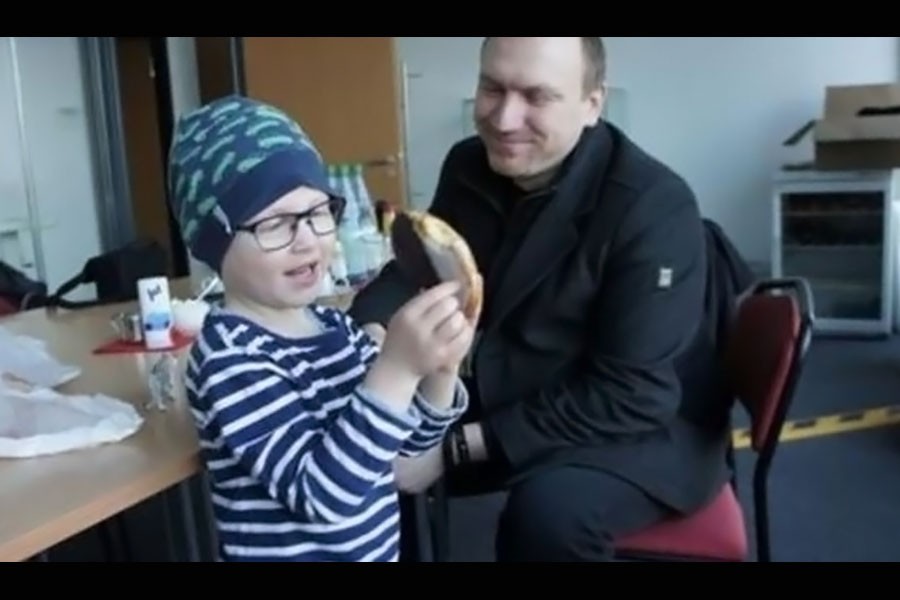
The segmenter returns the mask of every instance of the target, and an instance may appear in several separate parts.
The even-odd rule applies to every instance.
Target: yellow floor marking
[[[780,436],[781,441],[792,441],[892,425],[900,423],[900,405],[884,407],[849,413],[831,415],[802,420],[787,421]],[[742,428],[733,431],[733,442],[736,449],[746,448],[750,446],[750,429]]]

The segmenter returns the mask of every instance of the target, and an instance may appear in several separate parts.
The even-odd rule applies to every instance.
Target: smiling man
[[[404,490],[417,493],[444,475],[452,494],[508,489],[509,495],[498,528],[496,550],[499,561],[598,561],[612,558],[615,538],[679,512],[692,511],[710,499],[726,479],[727,407],[717,393],[715,371],[712,346],[705,343],[707,257],[703,225],[693,193],[682,178],[601,118],[605,95],[605,53],[601,38],[498,37],[484,39],[475,109],[477,136],[455,144],[444,161],[431,211],[457,229],[469,242],[485,280],[485,301],[468,381],[472,399],[470,412],[443,452],[396,463],[398,483]],[[402,302],[416,292],[392,263],[356,298],[351,314],[376,334]]]

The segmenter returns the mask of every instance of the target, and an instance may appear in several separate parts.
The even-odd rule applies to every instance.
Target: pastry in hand
[[[465,239],[445,222],[434,215],[424,212],[409,210],[397,212],[391,225],[391,241],[396,262],[405,275],[421,288],[426,289],[447,281],[457,281],[461,283],[460,300],[464,314],[472,320],[480,313],[483,300],[482,279],[473,255]]]

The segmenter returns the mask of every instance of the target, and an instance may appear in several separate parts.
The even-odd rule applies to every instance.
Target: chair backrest
[[[755,285],[739,306],[725,357],[733,393],[751,416],[751,445],[756,452],[770,453],[774,451],[786,417],[810,342],[813,320],[812,295],[806,282],[802,279],[763,280]]]

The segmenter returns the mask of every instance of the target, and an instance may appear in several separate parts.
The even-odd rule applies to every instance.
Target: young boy
[[[410,301],[390,323],[381,350],[347,315],[314,303],[334,248],[343,200],[330,189],[321,156],[297,124],[276,108],[241,97],[227,97],[182,117],[177,125],[170,155],[170,199],[191,254],[219,273],[225,289],[224,306],[212,308],[190,353],[186,376],[187,390],[209,476],[222,557],[225,561],[394,561],[398,560],[399,514],[392,464],[396,457],[416,455],[439,444],[447,429],[466,410],[468,398],[456,372],[471,343],[474,328],[461,313],[453,283],[436,286]]]

